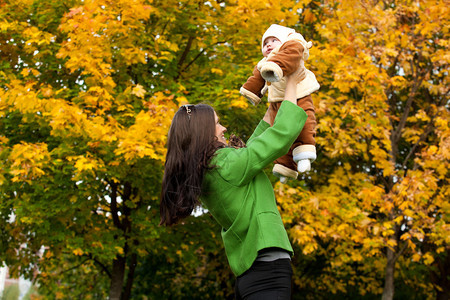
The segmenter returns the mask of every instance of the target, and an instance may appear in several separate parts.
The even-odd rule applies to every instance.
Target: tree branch
[[[131,230],[131,222],[129,218],[129,217],[131,213],[131,209],[127,206],[126,201],[131,201],[132,195],[133,190],[131,184],[127,182],[126,181],[124,185],[123,200],[123,219],[121,225],[122,225],[121,229],[122,229],[124,233],[126,238],[128,238],[128,234]]]
[[[70,268],[62,271],[59,274],[58,272],[58,276],[61,275],[66,272],[70,271],[79,267],[89,260],[89,258],[88,258],[82,262],[81,263]]]
[[[179,71],[178,75],[180,73],[181,73],[180,69],[186,59],[189,52],[191,48],[193,42],[195,38],[194,36],[189,36],[188,41],[184,50],[177,64]]]
[[[431,69],[427,68],[420,76],[417,69],[414,78],[414,82],[411,90],[409,94],[408,99],[405,105],[404,110],[396,129],[394,131],[391,136],[391,159],[395,164],[397,156],[398,150],[398,143],[401,137],[402,130],[403,130],[406,124],[407,119],[409,115],[415,95],[426,75]],[[413,64],[411,67],[413,71]],[[412,65],[412,60],[411,63]]]
[[[397,252],[393,259],[393,262],[396,262],[397,260],[403,253],[406,249],[408,244],[409,243],[405,242],[401,249],[399,249],[401,250]]]
[[[100,266],[103,271],[107,274],[109,278],[111,278],[111,274],[110,272],[104,264],[103,264],[95,258],[91,257],[93,256],[91,254],[90,257],[94,262]]]
[[[180,70],[176,78],[177,79],[178,79],[182,72],[186,71],[204,52],[212,47],[226,42],[223,41],[219,41],[205,48],[196,55],[193,60],[188,63],[182,70]]]
[[[405,106],[404,111],[399,122],[398,126],[393,135],[393,142],[397,144],[401,136],[401,132],[405,126],[415,95],[425,77],[425,76],[430,70],[430,68],[427,68],[423,74],[419,75],[419,71],[417,69],[415,76],[413,86],[411,91],[409,94],[407,102]],[[413,69],[413,65],[410,67]],[[412,64],[412,60],[411,63]]]
[[[111,206],[111,212],[113,220],[114,225],[118,228],[121,228],[122,226],[118,215],[117,198],[117,184],[113,182],[109,182],[110,185],[112,190],[111,193],[111,203],[110,208]]]
[[[410,151],[404,160],[404,161],[401,168],[402,168],[403,170],[407,163],[410,158],[415,152],[420,143],[424,141],[429,134],[433,131],[434,127],[434,123],[431,121],[428,125],[424,132],[422,134],[417,142],[411,147]]]

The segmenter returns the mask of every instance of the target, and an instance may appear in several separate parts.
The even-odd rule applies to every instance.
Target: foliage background
[[[306,66],[315,73],[322,87],[313,97],[316,108],[318,157],[313,171],[284,186],[271,177],[284,220],[296,252],[294,263],[294,299],[370,299],[374,298],[449,299],[449,131],[448,124],[449,9],[447,1],[280,1],[219,0],[215,1],[74,0],[62,1],[5,0],[0,3],[0,244],[0,257],[13,271],[36,281],[42,298],[130,299],[193,298],[232,299],[234,279],[228,267],[220,239],[220,229],[206,212],[170,229],[158,227],[158,201],[165,151],[166,136],[172,115],[180,104],[204,102],[214,106],[228,130],[246,139],[265,111],[265,102],[253,108],[237,92],[260,57],[260,37],[272,22],[293,27],[314,44]]]

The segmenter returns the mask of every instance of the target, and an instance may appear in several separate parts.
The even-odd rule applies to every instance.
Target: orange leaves
[[[121,55],[123,56],[124,60],[124,61],[127,65],[131,65],[140,63],[145,64],[146,62],[146,58],[147,52],[143,50],[136,48],[126,48],[122,50]]]
[[[417,163],[421,165],[425,170],[433,170],[434,174],[440,179],[448,178],[448,170],[450,167],[450,135],[449,120],[450,120],[448,112],[444,109],[441,113],[441,116],[439,116],[435,119],[437,138],[436,144],[424,147],[422,152],[420,158],[417,158]]]
[[[241,97],[238,99],[233,101],[231,104],[232,107],[243,109],[247,109],[249,105],[247,104],[249,103],[248,100],[243,97]]]
[[[381,170],[383,170],[383,175],[386,176],[391,176],[395,174],[395,170],[394,165],[392,161],[390,161],[390,153],[384,149],[380,147],[380,145],[377,141],[373,140],[370,145],[370,153],[373,157],[374,162],[375,162],[377,167]]]
[[[50,44],[50,43],[55,41],[55,36],[47,32],[41,31],[38,28],[34,27],[27,27],[23,32],[24,38],[26,38],[25,44],[25,48],[27,52],[32,53],[36,50],[41,46]]]
[[[53,129],[53,134],[58,135],[64,135],[68,134],[77,136],[78,135],[83,135],[84,129],[84,123],[86,122],[87,118],[81,109],[64,101],[56,101],[52,109],[47,113],[50,117],[50,125]]]
[[[238,90],[232,90],[224,89],[223,92],[223,96],[230,102],[230,106],[236,108],[242,109],[244,110],[248,108],[249,106],[249,101],[241,95],[240,95]]]
[[[422,241],[432,242],[437,254],[445,252],[450,242],[448,220],[444,219],[450,209],[448,180],[450,136],[448,110],[443,105],[448,88],[448,49],[447,8],[442,1],[423,1],[420,6],[401,1],[386,9],[382,1],[260,1],[242,0],[202,2],[184,1],[107,1],[85,0],[69,10],[61,6],[59,11],[67,11],[63,19],[52,18],[53,26],[38,22],[43,13],[37,1],[33,1],[34,27],[24,19],[0,20],[0,34],[16,42],[1,43],[0,47],[10,65],[0,70],[0,79],[5,88],[0,90],[0,118],[7,123],[19,116],[21,120],[9,125],[8,139],[0,135],[0,152],[8,158],[0,162],[0,186],[4,188],[25,182],[50,189],[65,189],[67,205],[59,208],[69,212],[65,221],[69,230],[76,229],[76,240],[51,222],[51,228],[74,245],[64,248],[71,258],[81,259],[80,255],[93,255],[105,263],[135,250],[140,256],[145,254],[140,234],[152,231],[157,195],[144,186],[158,181],[161,163],[164,157],[167,132],[177,104],[202,101],[215,102],[224,114],[224,120],[253,123],[252,108],[238,93],[237,87],[244,76],[243,66],[250,68],[260,55],[260,36],[272,22],[295,27],[314,44],[307,65],[317,76],[322,89],[312,95],[316,107],[318,159],[313,164],[314,170],[303,176],[302,181],[276,186],[277,200],[292,241],[309,257],[319,254],[328,260],[321,279],[309,284],[315,288],[335,292],[343,291],[350,285],[359,286],[360,293],[380,293],[380,281],[386,261],[382,253],[386,247],[393,249],[407,245],[406,256],[421,263],[432,264],[433,256],[418,252]],[[125,237],[112,227],[110,203],[106,200],[114,184],[119,188],[120,200],[117,205],[133,211],[129,219],[132,227]],[[392,143],[406,103],[411,95],[412,105],[405,119],[406,127],[399,130],[400,144]],[[37,224],[42,215],[16,210],[18,218],[25,225]],[[123,198],[125,182],[130,182],[142,197]],[[414,78],[424,78],[413,94]],[[136,207],[147,207],[142,218]],[[189,250],[184,247],[178,254],[184,258]],[[15,12],[8,6],[8,18]],[[79,214],[71,208],[86,209]],[[121,222],[127,217],[122,213],[118,218]],[[53,174],[59,182],[52,184]],[[29,137],[37,140],[21,142]],[[26,194],[24,200],[34,195]]]
[[[88,158],[90,157],[84,157],[82,156],[77,159],[76,158],[75,168],[80,172],[82,172],[88,170],[94,170],[98,168],[98,164],[95,160]],[[69,161],[71,160],[69,157]]]
[[[158,130],[157,123],[158,121],[153,118],[148,113],[141,111],[136,117],[136,123],[127,131],[119,135],[119,142],[117,150],[115,150],[115,154],[119,156],[123,156],[125,160],[131,160],[135,158],[142,158],[146,156],[153,159],[158,159],[162,160],[162,153],[163,151],[161,143],[159,143],[159,149],[154,148],[156,140],[161,140],[162,136],[157,134],[153,135],[150,132]],[[159,150],[160,155],[156,154]]]
[[[30,183],[34,180],[44,175],[45,174],[44,167],[48,162],[49,158],[49,153],[46,144],[42,143],[32,144],[23,142],[14,146],[9,156],[9,160],[11,161],[11,169],[10,173],[13,175],[12,182],[26,182]]]
[[[143,5],[142,1],[133,2],[125,1],[120,1],[111,6],[106,7],[95,1],[89,1],[83,6],[73,9],[65,16],[66,20],[60,26],[61,30],[68,33],[69,39],[63,46],[58,53],[58,57],[63,58],[68,58],[65,66],[74,71],[81,69],[83,74],[90,76],[98,84],[104,84],[104,80],[110,76],[115,70],[112,69],[112,59],[118,55],[122,57],[124,64],[129,65],[139,63],[146,63],[145,56],[147,53],[135,45],[141,33],[138,31],[144,28],[141,21],[149,18],[151,10],[151,6]],[[114,86],[110,82],[109,86]]]
[[[326,239],[339,241],[344,240],[350,240],[357,243],[361,243],[365,235],[365,230],[371,222],[363,212],[353,203],[349,202],[351,196],[344,194],[333,182],[328,190],[318,192],[313,195],[303,190],[286,187],[282,185],[276,186],[276,190],[278,191],[277,200],[282,209],[284,222],[293,226],[290,230],[290,233],[295,242],[302,246],[303,253],[307,254],[320,249],[315,237],[322,239]],[[346,178],[341,174],[336,174],[335,181],[337,185],[341,185],[341,183],[338,178]],[[349,183],[342,182],[343,187]]]
[[[434,257],[428,252],[422,255],[420,254],[422,253],[417,253],[412,256],[412,260],[415,262],[418,262],[422,260],[425,265],[431,265],[434,261]]]
[[[316,19],[315,15],[309,10],[305,10],[302,14],[304,17],[305,22],[310,23],[312,23],[317,20]]]
[[[212,68],[211,71],[211,72],[219,75],[223,75],[224,72],[220,69],[216,68]]]
[[[35,91],[36,82],[30,81],[24,83],[17,79],[13,79],[7,86],[7,90],[3,92],[2,98],[0,103],[2,103],[20,111],[20,112],[25,114],[28,113],[34,114],[39,111],[45,111],[46,101],[40,99]]]
[[[389,79],[389,83],[392,87],[396,88],[400,88],[406,84],[407,83],[405,78],[401,76],[394,76]]]
[[[73,254],[77,256],[82,256],[84,252],[83,251],[82,249],[78,248],[74,250],[73,249]]]
[[[116,249],[118,254],[121,255],[125,254],[124,253],[124,249],[122,247],[116,246],[115,249]]]
[[[95,178],[98,171],[104,172],[106,168],[102,160],[94,157],[89,153],[84,154],[86,155],[81,156],[67,157],[68,162],[74,161],[74,166],[76,170],[72,179],[73,181],[86,180],[86,178]]]
[[[223,9],[223,16],[214,20],[213,23],[225,29],[229,34],[231,41],[234,45],[251,45],[258,49],[259,42],[253,43],[253,41],[258,41],[269,25],[273,23],[284,23],[279,25],[292,26],[298,20],[297,11],[298,5],[293,1],[278,0],[270,1],[235,0],[233,0],[232,3],[225,5]],[[237,29],[239,29],[239,33],[235,34]]]
[[[314,235],[314,230],[308,226],[295,225],[290,231],[290,233],[294,241],[300,245],[302,245],[302,251],[304,255],[308,255],[317,250],[318,246],[315,240],[314,239],[315,233]]]
[[[149,108],[149,112],[143,111],[137,114],[134,124],[128,130],[124,130],[118,134],[118,146],[115,152],[116,155],[121,156],[126,160],[132,160],[138,158],[148,157],[152,159],[163,160],[165,153],[165,143],[168,130],[172,118],[175,112],[176,107],[171,98],[160,92],[154,95],[146,104]],[[142,92],[138,86],[138,91]]]
[[[122,95],[124,98],[118,102],[117,108],[123,117],[134,119],[134,124],[129,127],[123,127],[113,115],[106,118],[99,116],[89,116],[88,112],[75,105],[71,105],[63,101],[55,101],[52,109],[48,114],[54,135],[69,136],[82,136],[87,137],[91,140],[90,145],[98,148],[99,142],[116,144],[114,154],[126,160],[131,160],[146,157],[153,159],[162,160],[165,153],[165,142],[170,122],[176,108],[170,97],[163,93],[156,93],[149,101],[144,103],[149,111],[142,110],[135,115],[133,107],[125,102],[122,105],[120,101],[129,101],[129,97],[135,96],[144,99],[146,92],[141,85],[126,90]],[[89,104],[89,98],[98,101],[106,96],[111,101],[110,94],[100,87],[91,87],[88,93],[92,95],[103,95],[101,99],[90,96],[82,96],[85,100],[85,104]],[[97,165],[85,157],[78,161],[75,166],[79,172],[91,169],[96,169]]]
[[[113,87],[114,89],[115,84],[109,76],[102,82],[102,86],[91,86],[87,92],[81,92],[79,95],[79,99],[84,101],[84,105],[81,103],[79,104],[80,108],[84,106],[87,108],[96,109],[97,114],[101,115],[110,110],[113,105],[113,96],[111,93]]]
[[[136,96],[140,98],[143,98],[146,92],[144,88],[140,85],[139,84],[134,87],[133,88],[131,92],[131,94]]]

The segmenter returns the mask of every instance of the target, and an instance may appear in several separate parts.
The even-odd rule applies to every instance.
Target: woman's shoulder
[[[226,158],[238,149],[228,146],[216,150],[216,151],[212,160],[214,162],[219,162]]]
[[[246,160],[246,154],[244,153],[246,148],[225,147],[220,149],[216,150],[215,154],[211,162],[211,166],[223,175],[222,173],[234,172],[236,168],[242,167],[242,163]]]

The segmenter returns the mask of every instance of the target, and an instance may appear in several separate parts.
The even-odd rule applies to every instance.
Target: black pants
[[[250,269],[236,279],[235,292],[235,296],[237,300],[287,300],[291,299],[291,288],[292,270],[291,261],[288,259],[280,259],[268,262],[260,261],[255,261],[255,262]]]

